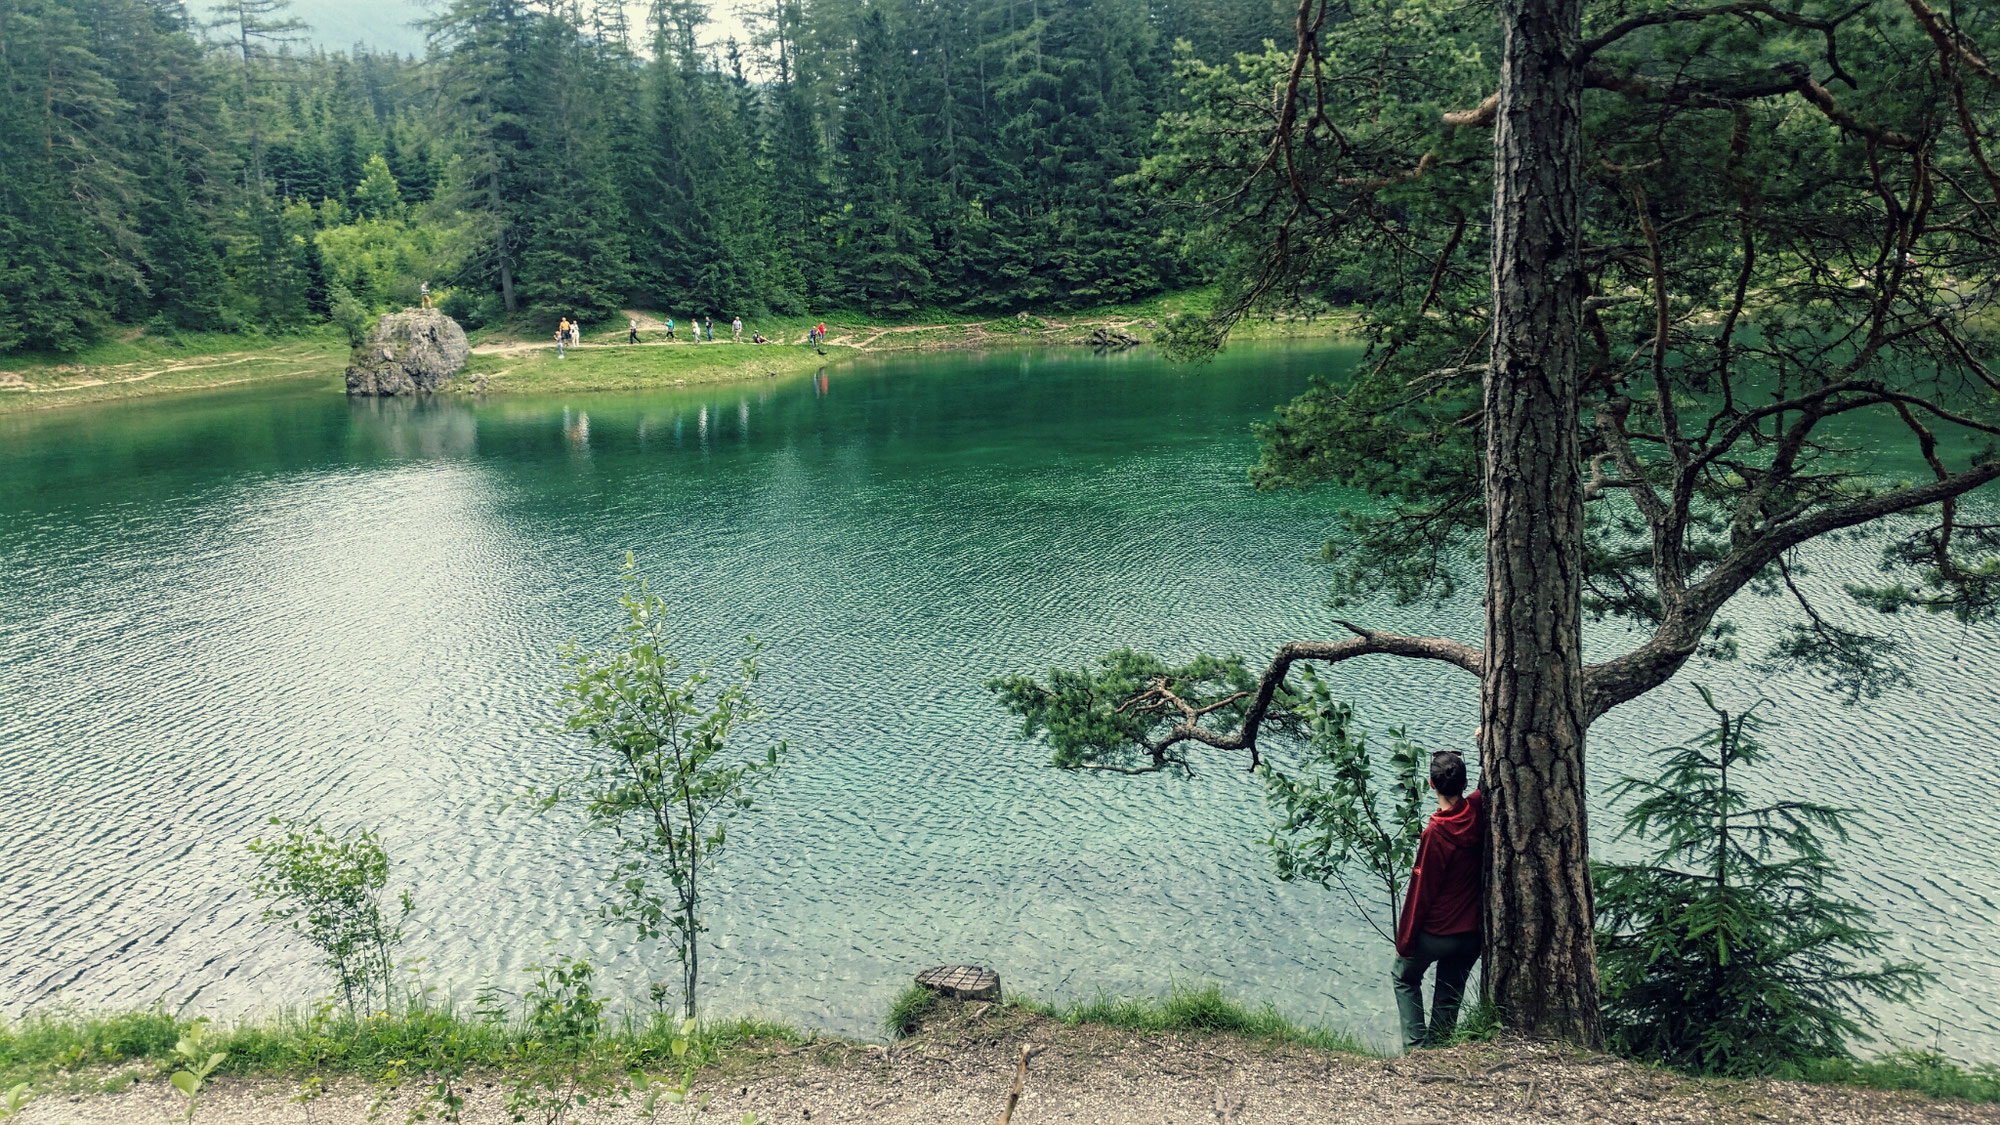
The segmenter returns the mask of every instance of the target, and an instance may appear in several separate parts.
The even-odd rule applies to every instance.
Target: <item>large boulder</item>
[[[465,366],[470,350],[464,331],[453,319],[434,309],[407,308],[381,317],[371,337],[354,348],[345,375],[349,395],[396,395],[438,392],[446,387],[453,376]]]

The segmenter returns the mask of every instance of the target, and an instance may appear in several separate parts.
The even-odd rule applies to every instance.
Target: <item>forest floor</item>
[[[915,1034],[888,1047],[837,1040],[744,1042],[699,1073],[694,1088],[714,1094],[704,1113],[662,1113],[658,1119],[736,1125],[748,1111],[770,1125],[908,1125],[1001,1119],[1027,1047],[1032,1052],[1010,1125],[1092,1122],[1102,1125],[1399,1125],[1574,1122],[1838,1125],[1913,1125],[1924,1123],[2000,1124],[2000,1105],[1937,1100],[1902,1092],[1765,1080],[1705,1080],[1545,1045],[1495,1041],[1384,1059],[1226,1033],[1154,1032],[1057,1019],[1012,1004],[942,1004]],[[301,1090],[296,1079],[250,1077],[211,1082],[194,1119],[202,1125],[362,1125],[378,1092],[360,1081],[335,1082],[309,1107],[290,1100]],[[148,1125],[178,1117],[183,1104],[157,1077],[112,1093],[50,1093],[11,1120],[16,1125]],[[464,1122],[505,1122],[499,1075],[472,1081]],[[630,1108],[593,1109],[570,1118],[577,1123],[648,1120]],[[407,1096],[380,1106],[372,1120],[402,1121],[415,1106]]]
[[[584,344],[558,361],[552,339],[554,323],[528,330],[526,320],[472,331],[473,355],[457,386],[494,393],[543,393],[646,389],[796,376],[874,352],[1085,345],[1098,327],[1150,342],[1167,316],[1205,306],[1213,294],[1199,290],[1070,314],[1040,316],[1025,314],[981,319],[935,314],[891,322],[847,314],[827,315],[828,339],[817,349],[806,346],[809,317],[759,317],[745,327],[771,337],[770,345],[731,342],[724,325],[716,342],[694,344],[688,324],[677,324],[677,340],[666,341],[664,314],[630,309],[586,332]],[[0,357],[0,413],[221,387],[255,381],[312,377],[338,386],[349,348],[334,329],[296,336],[213,334],[158,335],[133,329],[76,354],[24,354]],[[1244,321],[1232,335],[1238,339],[1333,337],[1351,327],[1351,317],[1337,315],[1315,319]],[[627,319],[639,321],[642,344],[627,344]]]

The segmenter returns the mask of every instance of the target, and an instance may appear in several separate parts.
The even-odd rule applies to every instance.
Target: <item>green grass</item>
[[[541,1050],[524,1024],[486,1020],[448,1005],[414,1005],[398,1014],[357,1019],[324,1007],[209,1028],[205,1049],[226,1053],[218,1074],[271,1078],[352,1077],[371,1082],[435,1069],[448,1044],[471,1072],[497,1072],[518,1064],[525,1053]],[[174,1046],[196,1025],[158,1009],[112,1014],[45,1013],[0,1026],[0,1091],[25,1082],[36,1092],[114,1092],[161,1076],[178,1066]],[[1295,1024],[1269,1005],[1254,1007],[1229,999],[1215,984],[1194,988],[1177,985],[1163,998],[1115,999],[1103,996],[1061,1007],[1013,997],[1005,1005],[1075,1026],[1094,1025],[1136,1032],[1232,1035],[1242,1039],[1363,1055],[1374,1054],[1358,1037],[1344,1031]],[[2000,1066],[1963,1066],[1933,1052],[1900,1051],[1869,1060],[1826,1060],[1781,1076],[1816,1083],[1866,1087],[1983,1103],[2000,1103]],[[697,1068],[724,1067],[817,1042],[837,1047],[846,1043],[753,1017],[701,1025],[690,1040],[689,1058]],[[674,1070],[675,1019],[656,1016],[615,1022],[591,1045],[592,1058],[621,1073],[631,1069]],[[897,1039],[914,1033],[940,1001],[914,984],[893,1000],[884,1024]],[[1455,1044],[1491,1037],[1476,1019],[1467,1019]]]
[[[456,387],[471,390],[480,374],[489,393],[553,393],[639,390],[793,377],[850,359],[864,351],[1078,345],[1099,325],[1117,327],[1150,339],[1153,326],[1181,313],[1207,311],[1216,296],[1212,287],[1075,311],[1041,309],[1022,314],[991,314],[929,309],[888,316],[844,311],[807,316],[749,317],[745,329],[763,332],[774,344],[690,343],[687,323],[678,324],[679,344],[626,347],[626,317],[621,314],[586,329],[585,345],[558,362],[551,339],[556,316],[527,312],[468,334],[475,346],[493,345],[504,350],[476,353]],[[338,330],[326,328],[295,335],[133,332],[73,354],[23,353],[0,357],[0,413],[87,402],[154,395],[286,377],[320,377],[336,388],[349,351]],[[1350,327],[1351,317],[1335,312],[1319,319],[1245,320],[1232,333],[1235,339],[1335,336]],[[801,345],[809,326],[824,321],[831,333],[823,356]],[[661,340],[661,331],[647,327],[641,337],[650,344]]]
[[[339,333],[330,329],[296,336],[209,333],[166,335],[139,334],[127,339],[104,342],[74,354],[23,353],[0,357],[0,413],[113,399],[156,395],[260,380],[293,377],[325,377],[331,385],[344,369],[349,349]]]
[[[1951,1098],[1983,1103],[2000,1103],[2000,1068],[1990,1064],[1966,1068],[1935,1052],[1903,1050],[1866,1060],[1836,1059],[1819,1061],[1804,1068],[1795,1076],[1806,1081],[1915,1092],[1938,1098]]]
[[[494,1022],[445,1006],[417,1006],[403,1012],[360,1019],[323,1009],[210,1028],[203,1048],[226,1053],[219,1074],[272,1077],[353,1076],[372,1081],[393,1072],[412,1073],[433,1067],[448,1043],[472,1070],[500,1070],[534,1047],[531,1032],[518,1022]],[[42,1014],[0,1028],[0,1090],[25,1081],[38,1090],[115,1090],[177,1067],[174,1047],[195,1024],[156,1010],[108,1015]],[[761,1019],[739,1019],[700,1025],[690,1041],[689,1057],[700,1068],[768,1048],[798,1046],[818,1037]],[[626,1019],[606,1030],[591,1049],[625,1068],[668,1069],[675,1065],[672,1046],[678,1027],[670,1018]]]
[[[1375,1054],[1357,1035],[1336,1029],[1302,1026],[1286,1018],[1272,1005],[1253,1007],[1226,997],[1214,983],[1195,988],[1175,984],[1164,998],[1115,999],[1105,996],[1059,1008],[1028,1000],[1013,1001],[1026,1009],[1037,1011],[1070,1025],[1092,1024],[1148,1033],[1193,1032],[1237,1035],[1249,1039],[1364,1055]]]
[[[1248,1039],[1358,1054],[1374,1054],[1357,1035],[1333,1029],[1301,1026],[1287,1019],[1272,1006],[1251,1007],[1226,997],[1217,983],[1195,988],[1175,984],[1164,998],[1115,999],[1105,996],[1060,1007],[1017,995],[1005,999],[1005,1006],[1055,1020],[1069,1026],[1094,1025],[1148,1033],[1182,1032],[1236,1035]],[[914,1034],[942,1001],[928,989],[912,983],[893,999],[884,1022],[893,1039]]]
[[[884,1023],[892,1038],[901,1039],[915,1033],[921,1025],[922,1021],[938,1004],[938,996],[928,989],[914,983],[905,987],[892,1001]]]
[[[848,349],[828,348],[824,357],[803,346],[697,345],[634,346],[588,346],[569,350],[565,358],[557,359],[553,347],[473,355],[453,388],[460,390],[474,390],[483,374],[487,393],[526,394],[590,391],[639,390],[791,377],[809,373],[853,353]]]
[[[1184,313],[1209,311],[1218,292],[1213,286],[1158,295],[1140,300],[1075,309],[1041,308],[1009,313],[922,308],[890,315],[850,309],[795,316],[765,315],[745,318],[745,335],[758,330],[779,345],[802,344],[810,327],[824,321],[832,344],[884,349],[995,346],[1013,343],[1064,345],[1082,343],[1096,325],[1131,327],[1142,338],[1150,337],[1153,325]],[[1336,335],[1352,326],[1350,312],[1330,309],[1318,317],[1250,318],[1239,323],[1232,336],[1238,339]],[[470,333],[475,345],[494,343],[551,344],[557,313],[532,310]],[[585,344],[623,344],[627,338],[627,316],[622,313],[585,327]],[[678,340],[687,343],[692,332],[682,313],[671,310],[641,310],[656,321],[673,312]],[[717,344],[729,343],[727,319],[716,317]],[[642,327],[643,341],[661,340],[662,330]]]

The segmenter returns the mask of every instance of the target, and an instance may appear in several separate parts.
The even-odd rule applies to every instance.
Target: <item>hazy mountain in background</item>
[[[291,13],[309,25],[308,42],[332,50],[347,50],[360,43],[380,51],[422,55],[425,49],[423,32],[412,24],[427,14],[425,6],[406,0],[294,0]]]

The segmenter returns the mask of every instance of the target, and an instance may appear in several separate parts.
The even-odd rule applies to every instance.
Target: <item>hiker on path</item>
[[[1392,978],[1405,1049],[1442,1045],[1454,1032],[1467,977],[1480,955],[1486,820],[1484,790],[1465,795],[1467,778],[1464,760],[1458,753],[1446,751],[1432,754],[1429,783],[1439,803],[1422,834],[1396,934],[1396,958]],[[1433,964],[1437,967],[1430,1018],[1426,1022],[1422,993],[1423,976]]]
[[[565,319],[560,322],[555,337],[557,347],[558,359],[564,358],[564,347],[567,339],[569,328],[568,323]]]
[[[638,330],[638,326],[635,318],[628,318],[628,343],[637,345],[640,341]]]
[[[713,342],[713,320],[712,316],[705,316],[703,322],[707,341]]]
[[[675,340],[675,323],[673,317],[669,316],[665,319],[665,338],[671,340]]]
[[[731,325],[733,342],[741,344],[744,326],[740,316],[733,318]]]

